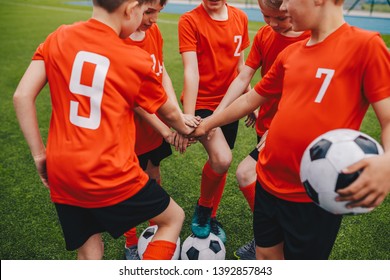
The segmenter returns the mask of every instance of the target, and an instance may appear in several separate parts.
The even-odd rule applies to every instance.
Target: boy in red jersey
[[[198,137],[213,128],[243,117],[268,100],[281,94],[281,98],[278,110],[269,128],[265,147],[260,152],[256,169],[257,175],[254,214],[254,228],[257,259],[327,259],[334,244],[340,225],[342,216],[332,214],[315,205],[306,193],[299,177],[299,166],[304,150],[314,138],[332,129],[343,128],[359,129],[367,108],[371,104],[379,120],[382,130],[382,143],[386,152],[382,155],[364,159],[342,171],[348,174],[363,169],[358,179],[345,189],[338,191],[339,195],[338,200],[349,201],[349,207],[377,207],[390,191],[390,86],[388,79],[390,72],[390,55],[379,33],[362,30],[344,23],[342,1],[336,0],[311,1],[293,0],[284,0],[280,9],[290,16],[294,31],[311,30],[311,38],[286,47],[278,56],[271,68],[254,89],[239,98],[223,111],[212,116],[202,122],[193,135]]]
[[[296,32],[292,30],[290,19],[284,11],[278,10],[283,0],[258,0],[259,7],[267,24],[259,29],[254,39],[251,49],[244,66],[239,74],[231,84],[223,99],[215,111],[215,113],[221,111],[225,108],[241,95],[248,87],[257,69],[261,67],[261,76],[264,77],[278,55],[284,48],[293,43],[309,37],[311,32],[300,31]],[[259,152],[258,144],[245,159],[241,161],[236,170],[236,176],[240,189],[248,203],[252,212],[254,208],[254,203],[256,179],[256,164]],[[271,122],[277,110],[279,102],[279,98],[272,98],[265,104],[260,107],[255,125],[257,134],[258,141],[264,141],[263,136],[268,129]],[[240,259],[255,259],[255,244],[254,239],[240,248],[235,252],[235,256]],[[256,114],[252,113],[248,117],[246,122],[247,126],[251,126],[251,116]]]
[[[204,118],[212,114],[225,94],[229,84],[234,80],[243,65],[244,59],[244,54],[243,50],[249,46],[248,32],[247,27],[248,23],[247,16],[240,10],[226,4],[226,0],[213,1],[209,0],[203,0],[201,4],[191,11],[186,13],[180,18],[178,30],[179,34],[179,49],[182,56],[184,68],[184,86],[182,94],[183,109],[186,114],[196,115]],[[209,141],[205,138],[200,139],[209,157],[203,168],[202,173],[200,192],[200,197],[196,205],[191,226],[192,231],[198,238],[206,238],[212,230],[225,243],[226,236],[220,224],[215,217],[224,189],[228,169],[231,163],[232,157],[231,149],[233,149],[238,127],[238,122],[234,122],[216,130],[213,138]]]
[[[139,160],[141,168],[149,175],[150,179],[155,179],[160,186],[161,184],[160,161],[172,154],[170,144],[175,145],[180,152],[184,152],[188,144],[188,139],[173,131],[155,114],[150,114],[138,106],[135,110],[136,113],[134,117],[136,130],[135,152]],[[140,47],[149,53],[153,62],[153,68],[158,78],[162,84],[166,93],[176,106],[178,110],[181,110],[177,101],[171,80],[166,70],[163,60],[163,38],[156,22],[159,14],[166,4],[166,0],[161,0],[151,4],[145,12],[143,16],[142,22],[138,29],[124,40],[127,44]],[[136,232],[136,228],[133,228],[125,233],[126,240],[125,251],[125,255],[126,259],[131,260],[139,259],[137,247],[138,240]],[[192,126],[196,126],[200,121],[194,117],[186,118],[186,123]]]
[[[150,1],[118,0],[93,0],[93,17],[88,21],[60,27],[39,46],[14,95],[15,110],[23,133],[28,143],[42,182],[49,188],[63,231],[67,250],[78,250],[78,259],[102,259],[104,250],[101,238],[101,232],[108,232],[115,238],[122,236],[126,231],[140,223],[151,219],[159,226],[159,230],[145,252],[144,259],[172,259],[184,217],[184,212],[155,181],[149,179],[139,165],[134,149],[135,130],[133,116],[135,106],[139,106],[151,113],[157,112],[170,125],[183,134],[187,134],[193,130],[186,126],[179,111],[166,95],[152,68],[152,61],[149,54],[139,48],[126,45],[123,40],[136,30]],[[47,81],[49,83],[53,110],[46,149],[40,134],[36,116],[35,99]]]

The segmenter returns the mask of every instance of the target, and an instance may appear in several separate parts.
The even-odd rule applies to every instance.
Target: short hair
[[[271,8],[275,9],[279,9],[283,1],[284,0],[259,0],[265,5]]]
[[[93,0],[93,4],[96,6],[102,7],[103,8],[108,12],[110,13],[113,12],[120,6],[125,2],[129,0]],[[158,0],[135,0],[133,1],[137,1],[139,5],[147,4],[156,2]],[[159,0],[162,1],[164,0]]]
[[[168,0],[160,0],[159,4],[160,2],[160,6],[163,6],[161,7],[165,6]]]

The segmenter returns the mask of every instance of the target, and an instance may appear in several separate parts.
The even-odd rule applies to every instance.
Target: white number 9
[[[108,58],[97,54],[83,51],[80,51],[76,56],[73,66],[70,80],[69,89],[73,94],[86,96],[90,98],[90,113],[89,117],[78,116],[78,112],[79,102],[75,101],[70,101],[70,122],[77,126],[90,129],[96,129],[100,126],[101,118],[101,106],[106,76],[109,68],[110,62]],[[88,62],[96,65],[95,71],[93,77],[91,86],[81,85],[81,77],[83,66],[85,62]]]

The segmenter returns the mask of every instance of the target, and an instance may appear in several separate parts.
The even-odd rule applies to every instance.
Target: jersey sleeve
[[[254,88],[257,93],[267,98],[272,97],[279,97],[282,92],[283,86],[284,73],[283,60],[282,62],[284,52],[282,52],[277,58],[273,64],[271,68],[263,78],[256,84]]]
[[[145,76],[142,82],[139,93],[135,100],[137,104],[148,112],[152,114],[154,113],[166,102],[167,98],[166,92],[165,92],[161,83],[158,79],[155,73],[151,70],[148,75]]]
[[[246,15],[245,13],[243,16],[244,27],[243,40],[241,51],[245,50],[250,44],[250,41],[248,33],[248,19]]]
[[[184,15],[180,19],[178,25],[179,48],[180,53],[190,51],[195,51],[197,50],[197,46],[196,29],[189,17]]]
[[[248,56],[245,62],[246,65],[254,69],[258,69],[262,64],[263,59],[262,58],[262,49],[260,44],[261,42],[261,31],[258,31],[253,40],[252,46]]]
[[[376,102],[390,96],[390,85],[389,81],[390,73],[390,53],[387,48],[384,42],[381,38],[379,34],[378,34],[366,43],[368,44],[364,49],[366,60],[366,65],[365,69],[364,74],[363,86],[365,94],[370,103]]]
[[[43,49],[44,43],[41,43],[37,48],[32,58],[32,60],[44,60]]]

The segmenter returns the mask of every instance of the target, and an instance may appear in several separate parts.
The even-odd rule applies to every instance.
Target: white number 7
[[[322,100],[328,87],[335,72],[335,70],[331,69],[322,68],[318,68],[316,75],[316,78],[321,78],[322,74],[325,74],[326,76],[316,97],[315,102],[317,103],[321,103]]]
[[[75,101],[70,101],[70,122],[77,126],[90,129],[96,129],[100,126],[101,118],[101,104],[106,76],[109,68],[110,62],[108,58],[97,54],[83,51],[80,51],[76,56],[73,66],[70,81],[69,88],[72,93],[78,95],[86,96],[90,98],[90,116],[88,117],[79,116],[78,113],[79,102]],[[92,85],[88,86],[81,84],[81,78],[83,66],[86,61],[96,65],[95,71],[93,77]]]

